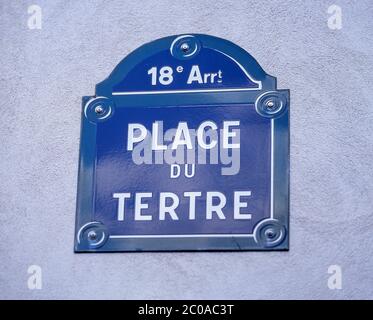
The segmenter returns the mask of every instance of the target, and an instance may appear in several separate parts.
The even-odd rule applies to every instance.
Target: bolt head
[[[270,229],[266,231],[265,234],[269,239],[270,239],[274,238],[275,234],[276,233],[272,230]]]
[[[190,48],[188,44],[187,43],[183,43],[182,45],[181,43],[181,49],[183,52],[187,52],[189,49]]]
[[[269,100],[266,104],[267,107],[269,108],[273,108],[275,105],[273,101],[271,100]]]
[[[95,109],[95,113],[98,114],[102,114],[104,112],[104,108],[101,106],[96,106]]]
[[[93,241],[97,239],[97,234],[96,232],[92,230],[93,231],[89,231],[88,236],[89,240]]]

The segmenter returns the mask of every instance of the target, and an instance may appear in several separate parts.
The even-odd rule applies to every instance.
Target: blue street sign
[[[122,60],[107,79],[96,86],[96,96],[82,98],[82,122],[76,224],[75,252],[207,250],[288,250],[289,232],[289,90],[277,90],[275,78],[266,74],[254,58],[241,48],[231,42],[211,36],[197,34],[166,37],[142,46]]]

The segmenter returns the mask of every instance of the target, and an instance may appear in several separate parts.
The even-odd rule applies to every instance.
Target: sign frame
[[[289,250],[289,116],[290,94],[289,90],[277,90],[276,78],[266,74],[254,58],[243,49],[229,41],[206,35],[194,34],[192,35],[171,36],[157,40],[142,46],[122,60],[107,79],[96,85],[96,96],[85,96],[82,100],[81,133],[79,163],[75,240],[74,252],[170,251],[225,251],[248,250]],[[116,108],[155,107],[180,106],[200,104],[202,100],[206,104],[252,104],[263,117],[271,118],[271,218],[260,221],[256,226],[253,233],[246,236],[224,235],[211,237],[211,235],[176,236],[122,237],[112,237],[107,227],[94,219],[96,144],[97,125],[115,115]],[[114,86],[124,78],[137,64],[166,48],[176,48],[181,39],[201,42],[204,48],[212,48],[228,56],[239,64],[256,81],[260,82],[260,89],[247,88],[242,90],[227,89],[182,91],[163,93],[143,92],[127,94],[113,91]],[[102,109],[97,114],[97,105]]]

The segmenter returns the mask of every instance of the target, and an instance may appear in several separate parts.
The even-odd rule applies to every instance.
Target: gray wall
[[[369,0],[350,1],[235,1],[72,1],[52,0],[19,1],[1,0],[0,7],[0,98],[0,298],[38,299],[43,298],[169,298],[236,298],[312,298],[373,298],[373,92],[373,30],[372,26],[373,2]],[[73,254],[73,246],[81,103],[81,96],[94,94],[94,85],[105,78],[125,55],[144,43],[168,35],[179,33],[206,33],[228,39],[243,47],[254,56],[268,73],[278,77],[278,88],[289,88],[291,92],[291,237],[289,252],[185,253]],[[35,2],[43,9],[42,30],[29,30],[27,26],[27,7]],[[343,9],[343,27],[339,30],[329,30],[327,8],[334,2]],[[43,285],[42,290],[29,290],[27,268],[34,264],[42,267]],[[343,286],[342,290],[330,290],[327,285],[329,266],[336,264],[342,268]]]

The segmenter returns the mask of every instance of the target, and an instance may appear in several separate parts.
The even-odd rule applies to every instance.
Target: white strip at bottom
[[[185,235],[182,234],[178,235],[112,235],[108,237],[111,238],[116,239],[127,238],[189,238],[210,237],[253,237],[253,234],[183,234]]]

